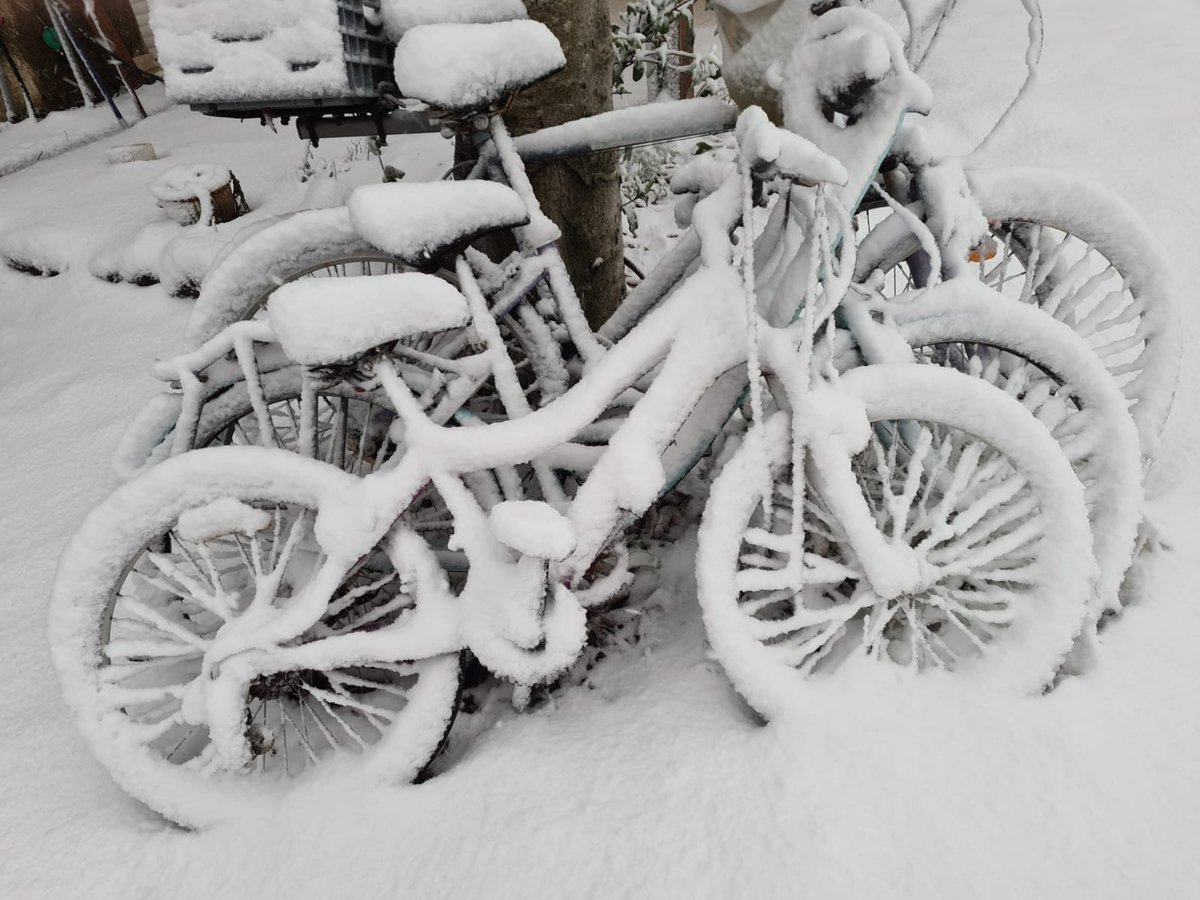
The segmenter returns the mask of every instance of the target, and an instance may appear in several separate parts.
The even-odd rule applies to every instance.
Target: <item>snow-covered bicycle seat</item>
[[[397,85],[404,96],[419,100],[439,109],[456,112],[485,111],[501,106],[511,95],[556,73],[566,66],[566,60],[558,40],[545,25],[530,19],[482,24],[443,24],[418,26],[406,32],[397,47],[395,69]]]
[[[355,361],[372,349],[424,333],[439,332],[465,325],[470,319],[468,302],[453,285],[438,277],[420,273],[397,273],[381,275],[335,278],[302,279],[281,286],[268,301],[269,320],[277,338],[287,356],[304,367],[327,367]]]
[[[500,229],[523,226],[529,222],[528,210],[518,194],[507,185],[481,181],[442,181],[425,183],[396,183],[362,186],[352,192],[348,205],[352,224],[357,232],[372,245],[414,267],[429,268],[448,252],[460,248],[481,235]]]
[[[452,23],[484,23],[528,18],[527,12],[521,0],[383,0],[380,14],[386,31],[391,38],[398,41],[409,29],[423,25]]]

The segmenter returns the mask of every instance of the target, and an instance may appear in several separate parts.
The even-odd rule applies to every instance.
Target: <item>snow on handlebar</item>
[[[844,186],[850,177],[840,161],[821,150],[810,141],[771,123],[764,111],[758,107],[751,107],[739,117],[737,132],[743,162],[755,176],[764,180],[780,177],[801,185],[810,187],[820,183]]]

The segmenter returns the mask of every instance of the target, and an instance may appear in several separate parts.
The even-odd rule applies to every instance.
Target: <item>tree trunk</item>
[[[611,315],[623,298],[625,284],[618,155],[612,152],[529,167],[532,184],[546,214],[558,225],[564,235],[558,246],[591,324],[596,327]],[[560,40],[569,63],[565,71],[521,93],[506,117],[509,126],[519,134],[612,109],[612,51],[608,0],[526,0],[525,5],[531,17],[545,23]]]
[[[685,54],[695,54],[695,32],[692,24],[686,16],[680,15],[676,21],[677,42],[678,48]],[[679,97],[683,99],[689,99],[693,97],[695,89],[693,76],[690,71],[679,73]],[[689,57],[680,58],[681,63],[685,62]]]

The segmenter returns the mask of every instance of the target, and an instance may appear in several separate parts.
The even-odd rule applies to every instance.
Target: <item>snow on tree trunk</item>
[[[663,94],[672,99],[692,98],[694,91],[694,79],[690,71],[683,68],[690,61],[695,49],[694,33],[688,17],[679,13],[672,24],[667,42],[663,47],[662,64],[652,67],[648,82],[648,94],[651,101],[663,98]]]
[[[546,213],[564,232],[559,247],[590,322],[596,327],[609,317],[624,296],[624,257],[620,226],[620,188],[617,153],[605,153],[529,167],[531,181]],[[565,71],[521,93],[506,119],[516,134],[524,133],[612,109],[612,54],[608,0],[525,0],[530,17],[545,23],[560,40],[569,63]]]
[[[672,28],[666,43],[662,48],[663,56],[663,64],[652,68],[648,82],[648,98],[651,102],[661,99],[678,99],[682,98],[680,73],[675,66],[679,62],[680,34],[676,26]]]
[[[695,33],[692,23],[688,17],[680,15],[676,21],[676,42],[679,50],[684,54],[694,54],[695,50]],[[694,94],[694,78],[690,71],[682,71],[678,73],[679,85],[678,96],[682,99],[692,98]]]

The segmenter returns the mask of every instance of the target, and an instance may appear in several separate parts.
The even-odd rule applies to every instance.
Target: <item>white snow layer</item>
[[[283,286],[271,296],[268,307],[273,328],[288,357],[304,365],[321,366],[353,359],[371,348],[422,333],[442,331],[465,324],[469,317],[467,302],[452,285],[438,277],[419,273],[395,273],[382,275],[300,280]]]
[[[442,182],[371,185],[358,188],[351,195],[348,205],[353,226],[371,244],[406,261],[419,263],[456,244],[495,229],[522,225],[528,222],[528,212],[519,195],[506,185],[482,181]]]
[[[181,102],[300,99],[343,96],[348,90],[337,4],[331,0],[299,0],[255,2],[236,0],[155,0],[151,5],[151,22],[170,97]]]
[[[449,23],[485,23],[525,18],[528,14],[521,0],[382,0],[381,11],[385,29],[390,36],[397,40],[408,30],[416,26]]]
[[[585,689],[566,689],[527,716],[462,712],[432,779],[418,786],[316,785],[284,801],[265,801],[251,822],[200,833],[181,832],[127,798],[89,754],[65,710],[45,648],[46,596],[60,549],[83,515],[104,496],[108,449],[157,385],[145,375],[150,356],[175,349],[188,309],[158,292],[99,282],[86,272],[87,255],[106,232],[159,213],[126,174],[108,174],[101,145],[79,149],[1,180],[0,229],[30,231],[74,266],[58,279],[31,279],[0,266],[0,444],[6,456],[0,518],[11,526],[2,552],[7,620],[2,634],[0,714],[0,894],[15,898],[238,897],[689,897],[1063,898],[1192,900],[1200,874],[1200,733],[1196,511],[1200,506],[1200,355],[1186,356],[1180,394],[1153,477],[1155,524],[1177,549],[1143,556],[1128,587],[1138,599],[1101,633],[1097,667],[1038,699],[980,698],[950,685],[826,693],[798,715],[761,728],[749,720],[707,651],[694,600],[694,540],[683,540],[661,556],[660,573],[633,587],[643,601],[635,647],[613,646]],[[987,162],[1052,165],[1100,177],[1152,224],[1162,253],[1184,266],[1200,240],[1200,228],[1183,199],[1200,189],[1200,174],[1186,162],[1200,153],[1200,131],[1179,113],[1194,108],[1193,86],[1200,78],[1200,12],[1188,0],[1147,0],[1140,16],[1114,0],[1059,0],[1046,6],[1049,45],[1040,85],[989,150]],[[939,111],[979,129],[996,108],[996,78],[1021,78],[1025,17],[1018,4],[960,0],[961,25],[939,49],[952,70],[936,87]],[[177,112],[136,126],[179,159],[225,159],[249,186],[276,187],[278,174],[294,160],[294,139]],[[1197,345],[1200,306],[1185,304],[1182,333],[1189,347]]]
[[[0,123],[0,177],[72,149],[113,134],[124,134],[125,127],[115,118],[105,103],[95,107],[83,107],[50,113],[38,121],[28,118],[18,123]],[[171,106],[160,84],[138,89],[138,97],[151,116]],[[113,99],[128,123],[139,117],[132,97],[123,93]]]
[[[523,20],[485,24],[451,24],[422,26],[406,33],[397,47],[395,68],[397,82],[402,94],[448,110],[485,109],[498,103],[520,88],[536,83],[563,68],[567,62],[558,41],[546,26],[538,22]]]
[[[183,201],[200,198],[213,193],[230,182],[231,174],[229,169],[211,164],[200,164],[172,168],[151,182],[149,189],[152,195],[162,202]]]
[[[234,533],[250,536],[268,529],[273,521],[272,515],[264,510],[255,508],[232,497],[225,497],[186,512],[179,517],[178,534],[184,541],[203,542]]]
[[[575,543],[573,530],[568,519],[548,504],[534,501],[505,501],[495,505],[489,514],[489,522],[495,537],[507,546],[523,554],[553,560],[562,560],[573,551]]]

